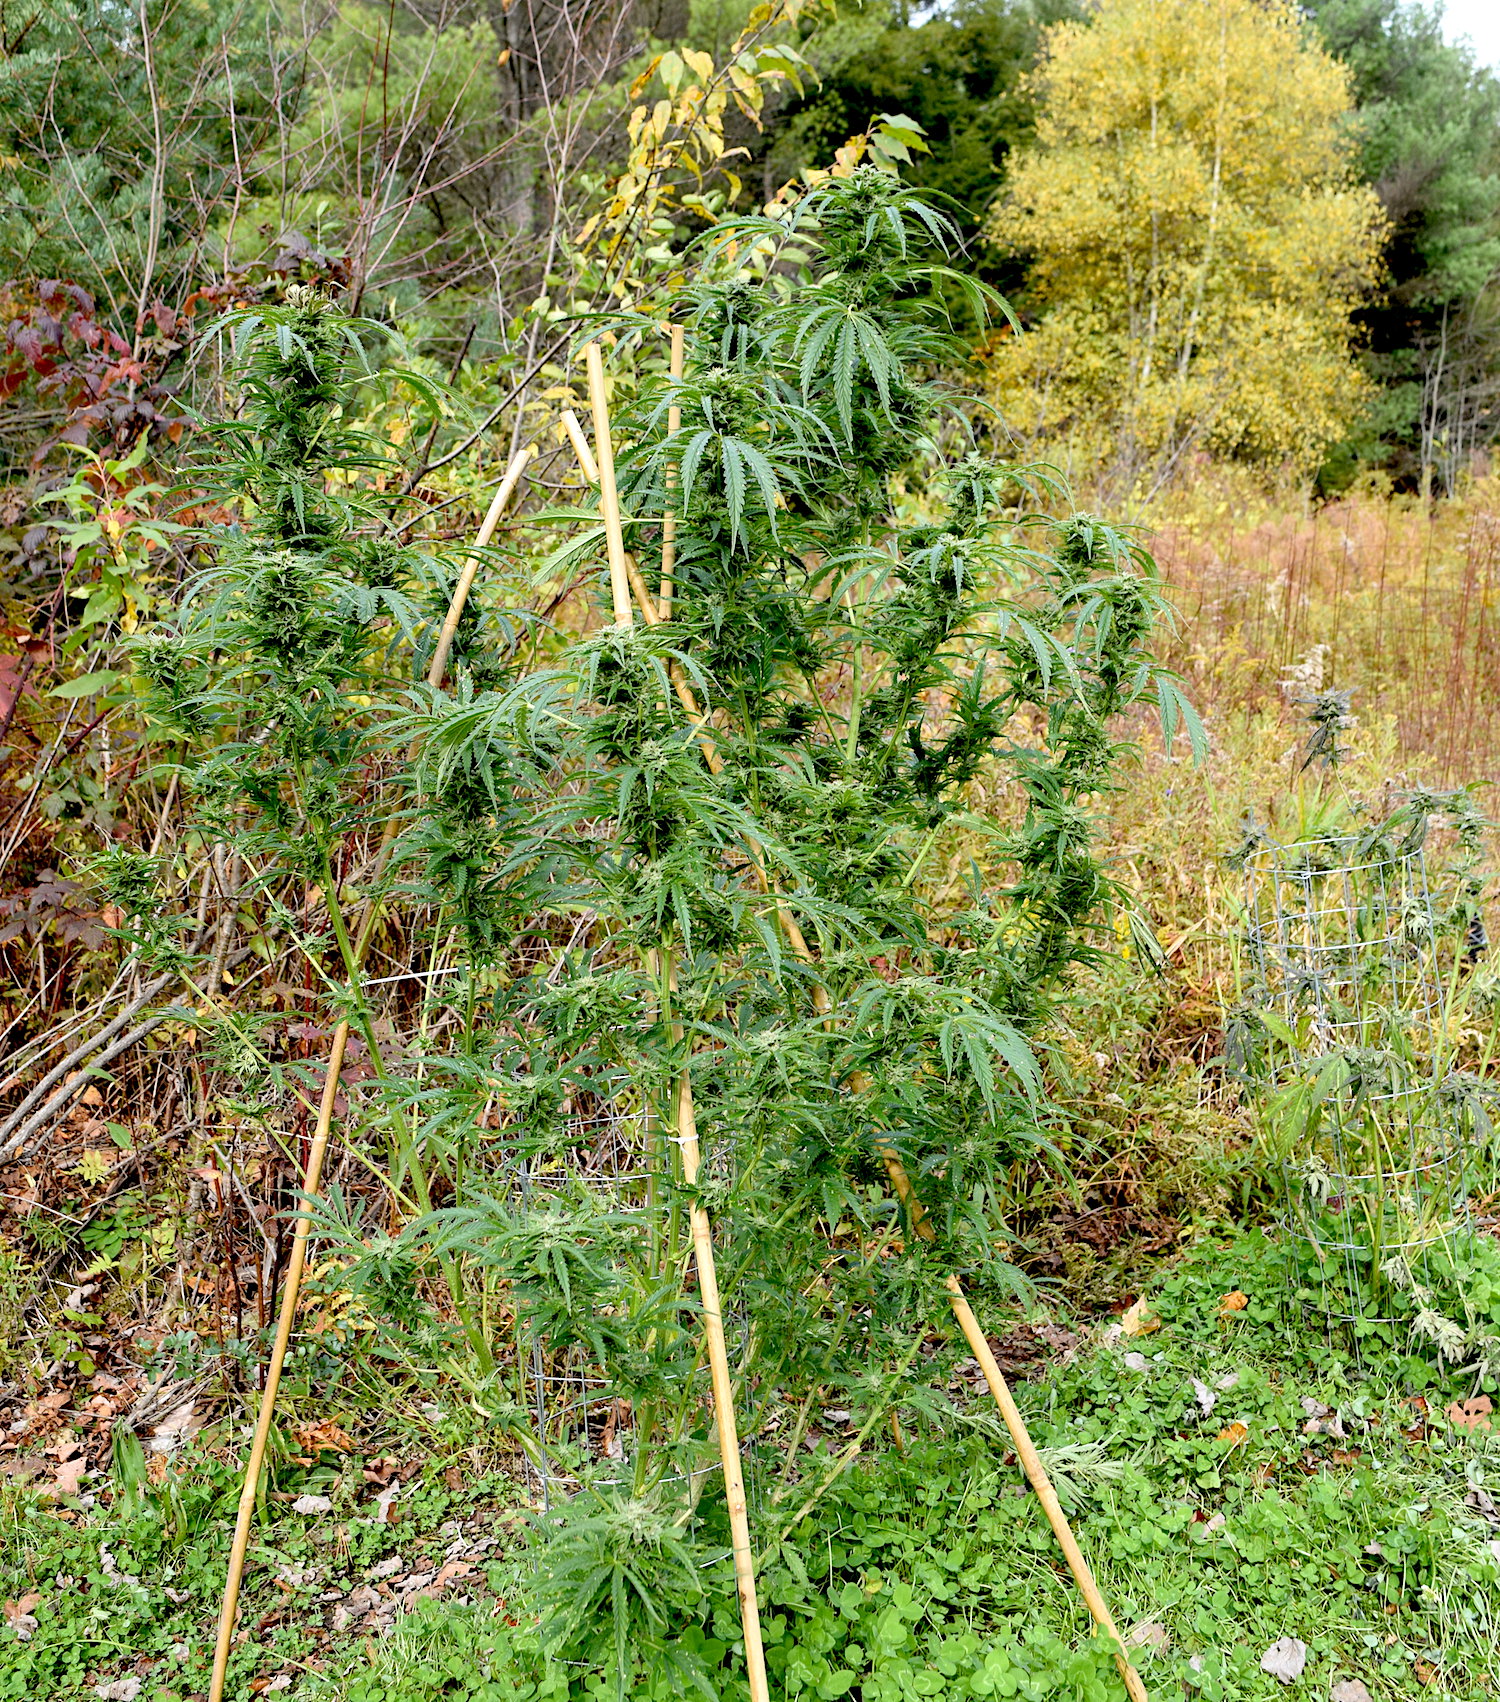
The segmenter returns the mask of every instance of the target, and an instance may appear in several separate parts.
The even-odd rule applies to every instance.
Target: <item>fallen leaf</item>
[[[1234,1421],[1218,1433],[1217,1440],[1227,1443],[1232,1449],[1241,1445],[1248,1439],[1249,1427],[1242,1421]]]
[[[1439,1678],[1438,1669],[1426,1662],[1419,1659],[1413,1661],[1413,1673],[1421,1684],[1429,1687],[1437,1683]]]
[[[1137,1624],[1126,1634],[1125,1641],[1128,1648],[1147,1650],[1153,1653],[1164,1653],[1170,1648],[1171,1638],[1165,1626],[1158,1621],[1148,1620]]]
[[[1204,1523],[1203,1531],[1205,1535],[1213,1534],[1225,1527],[1226,1519],[1222,1511],[1215,1513],[1208,1519]]]
[[[62,1461],[58,1466],[52,1482],[42,1493],[49,1498],[58,1499],[77,1496],[80,1492],[81,1479],[87,1474],[88,1466],[86,1457],[80,1454],[73,1458]]]
[[[153,1427],[147,1447],[150,1453],[163,1456],[172,1454],[192,1438],[201,1427],[202,1421],[196,1412],[193,1400],[189,1399],[171,1410]]]
[[[372,1579],[384,1579],[389,1578],[404,1570],[405,1564],[404,1558],[400,1554],[396,1554],[379,1563],[370,1569],[367,1576]]]
[[[1308,1650],[1307,1646],[1296,1638],[1287,1636],[1280,1639],[1264,1652],[1259,1663],[1261,1670],[1278,1679],[1284,1684],[1290,1684],[1301,1677],[1306,1665]]]
[[[354,1451],[355,1443],[339,1425],[328,1419],[323,1419],[296,1426],[293,1433],[297,1441],[305,1452],[313,1454],[323,1451],[345,1454]]]
[[[41,1601],[41,1594],[37,1591],[28,1591],[18,1599],[4,1601],[3,1610],[7,1627],[14,1632],[19,1641],[28,1641],[37,1626],[38,1622],[32,1611]]]
[[[1374,1702],[1365,1683],[1356,1677],[1339,1681],[1332,1686],[1330,1694],[1330,1702]]]
[[[143,1681],[139,1676],[132,1675],[110,1682],[98,1684],[94,1687],[96,1696],[100,1697],[102,1702],[134,1702],[140,1693]]]
[[[1204,1418],[1210,1416],[1217,1402],[1217,1395],[1211,1390],[1200,1379],[1192,1378],[1192,1385],[1195,1397]]]
[[[392,1508],[401,1490],[400,1481],[392,1481],[375,1499],[377,1510],[377,1522],[384,1524],[392,1523]]]
[[[1453,1425],[1471,1433],[1492,1430],[1493,1403],[1487,1395],[1481,1394],[1466,1402],[1455,1402],[1446,1409],[1446,1416]]]
[[[1137,1352],[1124,1354],[1122,1362],[1126,1368],[1134,1372],[1143,1373],[1149,1369],[1149,1363],[1144,1354]]]
[[[1248,1305],[1248,1296],[1240,1290],[1234,1290],[1222,1298],[1218,1305],[1218,1317],[1226,1318],[1245,1309]]]
[[[333,1503],[329,1497],[313,1494],[304,1494],[292,1502],[292,1511],[305,1516],[324,1514],[332,1511]]]
[[[1123,1334],[1130,1336],[1138,1336],[1153,1332],[1161,1328],[1161,1320],[1153,1314],[1145,1297],[1141,1296],[1122,1315],[1119,1321]]]
[[[1331,1460],[1334,1465],[1348,1468],[1352,1468],[1359,1463],[1362,1458],[1362,1453],[1358,1450],[1335,1448],[1331,1454]]]

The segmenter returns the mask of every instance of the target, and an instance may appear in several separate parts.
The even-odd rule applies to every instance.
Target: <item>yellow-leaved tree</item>
[[[1095,462],[1128,486],[1163,482],[1194,451],[1306,472],[1346,431],[1368,398],[1351,346],[1351,312],[1375,280],[1383,219],[1375,195],[1351,176],[1351,98],[1345,71],[1313,42],[1295,7],[1282,0],[1100,0],[1089,19],[1049,29],[1035,79],[1040,112],[1035,142],[1015,159],[1008,189],[988,215],[987,240],[1030,261],[1026,310],[1035,328],[998,346],[990,364],[996,398],[1011,428],[1031,445]]]

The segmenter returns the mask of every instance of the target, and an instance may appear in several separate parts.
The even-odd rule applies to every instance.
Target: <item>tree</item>
[[[1468,49],[1444,41],[1438,15],[1407,0],[1312,0],[1309,10],[1329,49],[1347,66],[1359,111],[1359,171],[1377,192],[1390,223],[1382,257],[1386,287],[1356,315],[1367,342],[1369,371],[1382,387],[1376,406],[1328,473],[1335,479],[1360,458],[1380,460],[1405,482],[1415,483],[1427,466],[1447,485],[1466,461],[1465,449],[1492,436],[1496,382],[1493,286],[1500,275],[1500,77],[1474,63]]]
[[[0,276],[10,279],[61,278],[84,288],[120,332],[140,343],[150,308],[158,298],[173,304],[225,262],[222,230],[205,258],[215,222],[246,186],[246,172],[280,102],[294,101],[297,55],[267,48],[267,38],[247,9],[222,0],[146,0],[124,7],[97,0],[41,0],[34,6],[0,0]]]
[[[1036,59],[1043,26],[1077,13],[1073,0],[960,0],[914,26],[897,0],[872,0],[816,32],[805,49],[820,78],[803,99],[786,108],[767,161],[773,175],[783,179],[808,160],[821,159],[880,112],[904,113],[922,124],[930,149],[907,173],[913,183],[949,198],[954,216],[966,239],[973,239],[1002,181],[1009,154],[1032,136],[1034,103],[1023,80]]]
[[[1088,23],[1062,23],[1047,31],[1035,86],[1040,101],[1035,142],[1016,157],[1009,191],[992,210],[985,232],[998,249],[1030,259],[1027,308],[1040,324],[1028,335],[1000,343],[992,360],[994,387],[1012,429],[1027,438],[1070,441],[1086,454],[1112,446],[1111,474],[1122,483],[1167,477],[1198,447],[1255,464],[1312,468],[1355,419],[1370,390],[1351,355],[1351,316],[1373,283],[1383,224],[1376,196],[1353,179],[1348,75],[1308,37],[1296,11],[1277,0],[1104,0]]]

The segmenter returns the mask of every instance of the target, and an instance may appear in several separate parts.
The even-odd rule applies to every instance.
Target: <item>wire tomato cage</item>
[[[1288,1269],[1305,1303],[1309,1292],[1329,1322],[1362,1330],[1411,1320],[1398,1299],[1438,1282],[1473,1229],[1470,1197],[1494,1178],[1484,1078],[1489,1048],[1478,1076],[1461,1067],[1476,995],[1487,996],[1494,972],[1481,965],[1487,949],[1475,862],[1479,840],[1465,794],[1412,794],[1376,828],[1321,828],[1288,844],[1253,835],[1242,854],[1248,995],[1228,1024],[1227,1064],[1262,1093],[1261,1138],[1282,1175],[1281,1226],[1305,1256]]]

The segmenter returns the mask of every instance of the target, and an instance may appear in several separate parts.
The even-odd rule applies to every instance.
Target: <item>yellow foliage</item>
[[[1294,7],[1281,0],[1101,0],[1089,20],[1049,29],[1038,73],[1039,119],[1035,143],[1015,159],[1009,191],[990,212],[986,238],[1003,250],[1029,256],[1038,329],[998,346],[990,365],[997,401],[1014,431],[1034,442],[1068,443],[1091,457],[1114,447],[1118,473],[1163,477],[1189,453],[1204,450],[1254,463],[1308,468],[1349,428],[1368,393],[1351,353],[1351,313],[1374,282],[1384,220],[1374,193],[1354,182],[1350,165],[1350,92],[1345,70],[1314,44]]]
[[[740,194],[741,182],[726,162],[747,155],[747,149],[728,145],[724,127],[731,104],[758,130],[767,95],[784,84],[801,93],[807,61],[785,36],[830,0],[762,0],[750,12],[723,65],[716,67],[710,55],[695,50],[667,51],[653,58],[631,87],[631,100],[637,100],[658,80],[668,93],[650,106],[634,105],[626,123],[630,147],[625,169],[613,183],[610,201],[580,231],[581,246],[601,248],[606,261],[618,261],[660,220],[701,199],[701,195],[681,195],[683,181],[691,181],[701,191],[711,174],[722,179],[732,200]],[[630,293],[625,277],[616,281],[615,292],[623,298]]]

